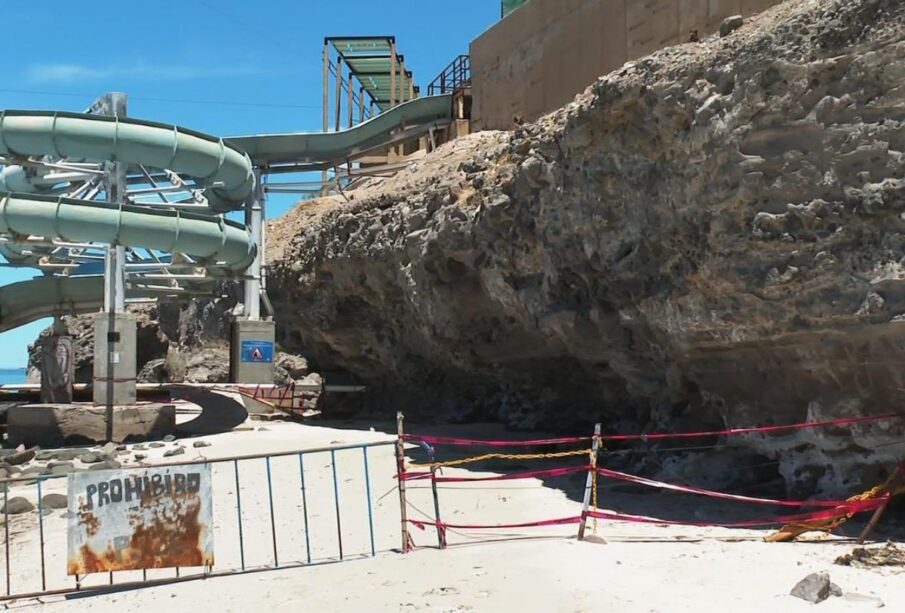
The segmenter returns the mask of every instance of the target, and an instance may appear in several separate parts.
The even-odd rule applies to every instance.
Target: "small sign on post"
[[[78,472],[70,474],[68,480],[68,575],[76,575],[112,571],[213,565],[213,527],[210,464]]]
[[[248,363],[273,363],[274,343],[270,341],[250,340],[241,340],[241,361]]]

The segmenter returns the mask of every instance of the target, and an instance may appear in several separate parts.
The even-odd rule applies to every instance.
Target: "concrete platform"
[[[8,444],[14,446],[18,445],[50,447],[106,441],[106,407],[87,403],[77,404],[25,404],[10,408],[7,413]],[[113,407],[113,442],[134,442],[161,438],[176,431],[176,410],[173,404],[144,403],[134,405]]]

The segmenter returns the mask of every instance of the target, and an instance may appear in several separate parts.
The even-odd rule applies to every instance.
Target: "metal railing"
[[[464,54],[459,56],[449,64],[433,82],[428,86],[428,95],[439,95],[451,93],[455,93],[470,86],[471,82],[471,74],[470,55]]]
[[[215,563],[209,567],[132,570],[77,576],[67,576],[67,528],[73,520],[69,511],[59,514],[45,507],[44,494],[64,492],[66,475],[33,475],[0,479],[3,503],[4,583],[0,601],[76,592],[86,593],[143,586],[275,569],[281,569],[366,558],[382,550],[391,550],[399,531],[374,537],[377,518],[371,472],[372,455],[386,448],[381,476],[390,482],[395,471],[392,447],[396,440],[390,440],[211,459],[191,459],[158,466],[210,465],[213,480]],[[31,485],[36,496],[35,511],[11,515],[9,501],[14,497],[27,497]],[[398,507],[380,509],[397,527]],[[363,487],[343,486],[359,474]]]

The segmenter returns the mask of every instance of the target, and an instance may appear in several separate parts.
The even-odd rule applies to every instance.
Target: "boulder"
[[[48,467],[52,475],[65,475],[75,471],[73,463],[69,462],[53,462],[48,464]]]
[[[791,595],[816,604],[825,600],[831,596],[842,596],[842,590],[836,585],[831,582],[830,577],[828,573],[812,573],[807,576],[796,584],[792,589],[790,593]]]
[[[41,500],[42,508],[47,509],[65,509],[68,505],[68,499],[66,495],[55,493],[50,493],[43,496]]]
[[[112,459],[106,459],[102,461],[92,465],[89,468],[89,470],[103,470],[116,469],[121,467],[120,462]]]
[[[723,20],[719,28],[720,37],[725,37],[742,27],[744,23],[744,19],[742,15],[733,15]]]
[[[105,456],[101,453],[89,451],[81,454],[76,458],[81,462],[87,464],[92,464],[100,462],[104,460]]]
[[[35,510],[35,506],[24,497],[12,497],[4,505],[0,506],[0,512],[12,515],[26,513]]]
[[[53,447],[75,443],[102,442],[107,438],[106,407],[89,404],[29,404],[11,408],[8,414],[8,438],[11,443],[37,443]],[[175,430],[175,405],[147,403],[138,405],[113,407],[113,440],[119,442],[140,437],[160,437]],[[111,445],[110,450],[114,453],[116,445]]]
[[[37,452],[37,448],[32,448],[10,454],[3,458],[5,463],[11,465],[20,465],[30,461],[35,458]]]

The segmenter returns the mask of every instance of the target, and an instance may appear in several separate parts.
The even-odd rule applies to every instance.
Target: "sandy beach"
[[[399,510],[392,445],[368,449],[375,556],[371,549],[362,449],[341,450],[335,456],[344,561],[340,562],[331,452],[304,454],[309,535],[306,541],[297,454],[271,459],[274,533],[271,529],[265,459],[239,461],[243,549],[239,545],[234,463],[213,463],[215,572],[242,567],[259,570],[274,564],[274,540],[279,563],[303,566],[92,595],[51,596],[9,603],[10,608],[56,611],[139,611],[162,607],[175,611],[206,609],[229,611],[289,610],[370,611],[577,611],[608,610],[630,612],[808,610],[814,605],[789,596],[790,589],[809,572],[828,572],[847,595],[820,603],[820,611],[869,610],[882,603],[892,611],[905,609],[905,584],[895,570],[868,570],[834,565],[833,559],[852,550],[853,544],[840,536],[812,543],[777,544],[761,542],[767,531],[598,522],[597,536],[578,543],[573,525],[505,530],[449,530],[449,548],[440,552],[433,527],[411,527],[417,550],[401,555]],[[250,421],[233,432],[176,441],[144,451],[146,465],[372,442],[393,440],[390,424],[352,422],[320,425]],[[546,480],[442,484],[439,493],[441,512],[446,523],[495,525],[578,515],[584,473]],[[602,487],[600,508],[665,517],[749,517],[764,510],[668,494],[628,493]],[[40,589],[40,536],[35,512],[10,517],[12,586],[15,592]],[[74,580],[65,576],[66,522],[63,511],[55,510],[44,516],[47,589],[71,586]],[[434,510],[427,482],[409,482],[408,495],[412,519],[431,519]],[[495,426],[446,426],[433,432],[456,436],[512,437]],[[444,470],[444,475],[489,476],[500,473],[456,468]],[[45,482],[41,491],[65,493],[66,479]],[[9,493],[35,500],[35,486],[15,486]],[[553,466],[545,462],[508,465],[511,471]],[[141,572],[116,572],[115,582],[141,579]],[[82,585],[101,585],[109,577],[93,574]],[[163,452],[184,445],[185,454],[164,459]],[[175,576],[170,569],[149,571],[148,578]],[[410,448],[408,458],[422,462],[424,453]],[[128,465],[135,452],[132,445],[120,461]],[[580,464],[582,458],[566,458],[556,465]],[[196,440],[211,444],[195,449]]]

